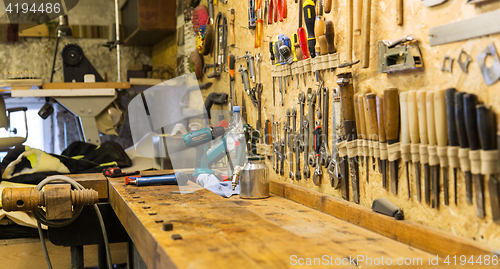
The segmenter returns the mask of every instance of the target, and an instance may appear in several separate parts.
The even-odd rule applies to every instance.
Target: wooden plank
[[[163,82],[164,81],[160,79],[142,78],[130,78],[130,85],[135,86],[154,86]]]
[[[11,97],[78,97],[101,96],[113,96],[116,94],[116,90],[113,88],[105,88],[101,89],[65,89],[43,90],[11,90]]]
[[[1,80],[0,81],[0,87],[25,87],[38,86],[42,86],[43,84],[43,80],[41,79],[3,79]]]
[[[108,199],[108,181],[105,176],[100,173],[97,173],[93,174],[71,174],[67,176],[69,177],[81,184],[84,188],[91,189],[92,189],[98,192],[98,196],[100,200],[103,199]]]
[[[94,82],[90,83],[78,82],[74,83],[68,82],[70,83],[63,82],[65,83],[43,83],[42,88],[45,89],[101,89],[105,88],[120,89],[128,89],[131,87],[129,82]]]
[[[428,252],[439,255],[478,255],[491,253],[492,249],[472,241],[455,236],[449,233],[430,228],[410,221],[398,221],[392,218],[374,212],[362,206],[355,204],[333,197],[309,190],[305,188],[274,179],[270,179],[270,191],[278,195],[283,195],[283,197],[325,213],[340,219],[367,229],[409,245]]]
[[[39,239],[37,238],[24,238],[20,239],[16,239],[0,240],[0,252],[5,254],[0,256],[0,263],[2,268],[28,269],[35,268],[46,268],[46,263]],[[46,244],[53,268],[71,268],[70,247],[55,246],[46,238]],[[110,247],[113,264],[123,264],[127,262],[127,243],[118,243],[116,244],[110,244]],[[98,264],[97,245],[92,245],[90,246],[84,246],[84,261],[86,267],[96,267]]]

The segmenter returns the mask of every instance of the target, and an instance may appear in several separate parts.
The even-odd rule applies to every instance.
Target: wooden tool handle
[[[361,130],[360,132],[362,135],[361,139],[367,139],[367,131],[365,117],[365,113],[364,98],[365,94],[362,93],[358,95],[359,116],[360,121],[359,125]]]
[[[325,35],[327,43],[328,49],[328,54],[331,54],[336,52],[336,49],[334,43],[334,36],[335,34],[334,29],[334,25],[332,20],[328,20],[326,21],[325,22]]]
[[[367,68],[369,67],[370,59],[370,44],[371,22],[371,0],[363,0],[363,15],[361,39],[361,53],[362,51],[361,58],[361,64],[362,68]]]
[[[418,117],[419,131],[420,139],[420,143],[424,144],[428,144],[428,132],[427,125],[426,94],[427,92],[424,90],[421,90],[417,91],[417,101]]]
[[[359,109],[358,96],[361,94],[359,93],[355,93],[353,97],[354,110],[356,125],[357,132],[358,138],[360,138],[362,137],[360,125]]]
[[[235,46],[235,9],[233,8],[230,9],[231,14],[230,17],[231,32],[231,46]]]
[[[318,38],[320,36],[324,35],[325,31],[325,18],[322,16],[318,16],[317,15],[314,29],[315,37]]]
[[[479,140],[478,130],[477,126],[476,107],[478,103],[477,96],[473,94],[465,94],[463,98],[464,104],[464,109],[465,123],[468,140],[471,150],[477,150],[481,148]]]
[[[362,29],[362,18],[363,4],[363,0],[354,0],[354,14],[353,25],[354,33],[355,35],[359,35],[361,33]]]
[[[370,136],[369,139],[373,141],[378,141],[379,132],[378,129],[377,108],[377,95],[374,93],[370,93],[366,95],[367,102],[368,118],[367,122],[370,122],[370,128],[369,132]]]
[[[399,97],[400,101],[401,124],[401,143],[404,144],[409,144],[410,142],[409,124],[408,107],[408,92],[401,92]]]
[[[417,92],[416,90],[412,90],[408,92],[408,120],[409,124],[410,140],[412,144],[415,144],[420,143],[419,124],[417,98]]]
[[[320,50],[320,55],[326,55],[328,52],[327,37],[326,39],[325,35],[323,35],[318,38],[317,43],[319,44]]]
[[[448,132],[447,123],[446,100],[446,90],[436,90],[434,93],[434,109],[437,143],[438,146],[443,147],[448,145]]]
[[[370,136],[372,135],[371,132],[371,125],[369,113],[368,109],[367,94],[363,94],[363,101],[364,111],[365,129],[365,139],[370,140],[371,140]]]
[[[346,62],[350,63],[351,61],[352,63],[353,45],[353,0],[347,0],[347,27],[346,36],[347,34],[346,41],[346,55]]]
[[[495,117],[493,112],[483,104],[481,104],[476,106],[477,117],[477,121],[479,133],[479,138],[482,150],[493,150],[497,149],[496,128]]]
[[[464,98],[465,93],[461,92],[456,92],[455,95],[455,119],[457,130],[457,134],[459,139],[459,143],[461,148],[468,148],[469,146],[465,122],[464,105]]]
[[[398,26],[402,26],[403,24],[403,16],[404,18],[403,11],[404,11],[403,6],[403,0],[396,0],[396,4],[397,20],[397,24]]]
[[[344,120],[356,120],[354,110],[354,104],[353,100],[354,92],[352,85],[347,85],[343,87],[340,87],[341,103],[342,110],[343,112]]]
[[[400,119],[399,102],[399,98],[398,89],[393,88],[384,91],[384,117],[386,133],[386,137],[389,144],[397,143],[399,139],[399,127]]]
[[[437,145],[436,132],[435,126],[434,109],[434,91],[427,91],[426,96],[426,108],[427,124],[428,144],[432,146],[433,146]]]
[[[458,137],[457,127],[455,117],[455,93],[457,92],[455,88],[450,88],[446,90],[446,103],[447,121],[447,125],[448,135],[449,145],[454,147],[460,145]]]
[[[330,13],[332,8],[332,0],[326,0],[324,12],[326,13]]]
[[[387,142],[385,130],[385,126],[384,115],[383,116],[384,110],[384,105],[383,96],[382,98],[378,96],[377,97],[376,99],[377,103],[377,114],[378,126],[379,142],[383,143]]]

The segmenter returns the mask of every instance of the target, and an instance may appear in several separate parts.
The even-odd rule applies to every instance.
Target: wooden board
[[[101,89],[105,88],[120,89],[128,89],[131,87],[129,82],[94,82],[90,83],[79,82],[75,83],[43,83],[42,88],[45,89]]]
[[[1,80],[0,81],[0,87],[25,87],[38,86],[42,86],[43,84],[43,80],[41,79],[3,79]]]
[[[163,82],[163,80],[159,79],[141,78],[130,78],[130,85],[135,86],[154,86],[158,84]]]
[[[275,196],[262,200],[242,200],[237,195],[227,200],[206,190],[199,190],[194,194],[178,195],[169,192],[178,190],[178,186],[126,186],[123,178],[109,178],[109,200],[118,217],[133,240],[139,252],[149,268],[214,268],[225,267],[229,262],[233,268],[291,268],[291,256],[317,258],[326,255],[341,259],[350,255],[360,254],[376,258],[381,256],[395,258],[400,257],[421,258],[425,261],[431,254],[403,244],[283,198]],[[173,231],[162,231],[163,223],[173,223]],[[172,240],[172,234],[180,234],[183,240]]]
[[[64,89],[42,90],[11,90],[11,97],[86,97],[115,96],[116,92],[115,88],[105,88],[101,89]]]
[[[98,195],[99,199],[108,199],[108,182],[106,178],[103,174],[99,173],[88,175],[90,174],[75,174],[67,175],[71,178],[81,184],[84,188],[91,189],[92,189],[98,192]]]

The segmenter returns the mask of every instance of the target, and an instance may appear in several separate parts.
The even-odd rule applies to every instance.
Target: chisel
[[[380,162],[380,170],[382,174],[382,186],[387,190],[387,184],[386,186],[387,178],[387,143],[385,129],[385,122],[383,113],[384,109],[384,103],[383,98],[377,97],[377,109],[378,131],[379,139],[380,157],[381,161]]]
[[[399,125],[400,121],[399,98],[398,89],[392,88],[384,91],[384,117],[386,133],[387,142],[389,147],[399,142],[399,132],[400,130]],[[391,190],[393,194],[397,195],[398,191],[398,160],[394,158],[389,159],[390,164]]]
[[[449,147],[448,152],[449,164],[452,169],[453,167],[453,176],[454,202],[457,206],[458,195],[457,197],[457,170],[459,166],[458,149],[460,145],[457,131],[457,127],[455,119],[455,96],[456,92],[457,92],[455,88],[450,88],[446,90],[446,96],[447,118],[448,135]]]
[[[426,98],[427,92],[424,90],[419,90],[417,93],[418,122],[419,126],[420,144],[420,163],[423,164],[424,186],[424,197],[425,203],[430,204],[430,171],[428,149],[428,134],[427,121]]]
[[[466,200],[468,205],[472,205],[472,175],[470,171],[469,148],[469,142],[467,134],[465,122],[464,102],[464,98],[465,93],[461,92],[457,92],[455,95],[455,117],[457,129],[458,139],[459,137],[460,148],[459,152],[460,164],[461,169],[464,173],[465,184],[466,194]]]
[[[364,109],[365,129],[366,127],[365,136],[365,146],[366,144],[365,151],[366,168],[367,178],[367,183],[368,181],[369,172],[368,167],[368,163],[369,157],[372,157],[372,165],[374,171],[375,169],[375,161],[373,157],[373,142],[371,137],[372,135],[371,131],[372,127],[371,125],[373,124],[377,124],[377,122],[376,121],[372,122],[370,121],[370,117],[368,105],[368,101],[367,97],[368,93],[363,95],[363,101]],[[376,108],[376,105],[373,107]]]
[[[418,111],[417,98],[417,90],[412,90],[408,92],[408,115],[409,129],[411,145],[411,149],[412,161],[414,165],[415,173],[415,186],[417,201],[421,202],[421,185],[420,178],[421,180],[420,171],[421,171],[420,164],[420,153],[419,146],[420,140]]]
[[[362,143],[363,135],[361,132],[359,109],[359,105],[358,98],[361,93],[355,93],[353,96],[354,112],[356,127],[358,150],[358,155],[362,150]],[[363,159],[359,157],[358,157],[361,161],[359,163],[361,166]]]
[[[356,124],[355,120],[353,96],[354,96],[354,91],[352,81],[352,73],[343,73],[337,75],[337,83],[340,87],[341,105],[344,118],[344,125],[346,137],[346,141],[349,143],[356,143],[352,141],[357,140]],[[350,153],[349,158],[349,166],[351,178],[351,182],[353,194],[353,200],[355,203],[359,203],[359,170],[356,161],[356,156],[352,156]]]
[[[495,223],[500,224],[500,211],[499,207],[500,209],[500,184],[496,175],[494,176],[490,176],[490,179],[488,185],[490,192],[490,199],[492,210],[492,218]],[[497,132],[497,149],[500,142],[500,125]],[[499,152],[499,161],[500,159],[500,150]]]
[[[485,174],[489,175],[488,187],[490,196],[490,202],[492,213],[492,219],[497,223],[499,223],[500,219],[499,190],[499,186],[497,178],[498,166],[497,140],[495,137],[495,131],[496,125],[493,111],[485,106],[484,104],[481,104],[476,107],[477,113],[477,120],[481,147],[483,151],[481,154],[482,158],[482,174]]]
[[[476,95],[472,94],[465,94],[463,98],[464,103],[464,107],[465,123],[467,135],[470,147],[469,157],[471,162],[471,171],[473,179],[475,196],[476,200],[476,206],[477,214],[480,219],[485,217],[484,205],[483,188],[484,184],[480,169],[480,157],[478,158],[480,154],[481,145],[480,144],[477,125],[476,106],[478,103]]]
[[[449,206],[449,184],[448,177],[449,179],[448,170],[448,157],[447,153],[448,143],[448,135],[446,103],[446,90],[436,90],[434,93],[434,105],[436,133],[437,143],[437,149],[441,167],[443,174],[443,184],[444,204]]]
[[[378,144],[379,141],[378,136],[378,130],[377,109],[377,103],[376,97],[378,96],[374,93],[368,93],[366,96],[366,100],[368,115],[367,122],[369,122],[370,129],[369,132],[369,138],[367,138],[371,141],[372,145],[372,148],[374,148],[373,144]],[[375,166],[374,158],[373,156],[372,162],[373,160],[373,166]],[[379,169],[380,171],[380,166]]]
[[[437,141],[435,120],[434,101],[434,91],[428,91],[426,95],[427,123],[428,138],[429,142],[428,144],[429,158],[429,163],[431,170],[431,204],[432,208],[437,208],[439,205],[439,192],[440,188],[439,181],[439,159],[437,155]]]
[[[369,159],[368,152],[368,140],[367,142],[368,137],[367,126],[365,118],[366,118],[365,109],[365,94],[363,93],[358,95],[359,117],[360,121],[359,125],[361,130],[362,138],[360,141],[362,141],[362,147],[360,147],[360,151],[362,151],[362,153],[360,157],[365,156],[365,164],[364,164],[366,168],[366,181],[369,182],[369,168],[368,166],[369,162],[368,157]]]
[[[401,145],[401,149],[402,159],[405,164],[406,170],[407,187],[408,193],[408,199],[412,198],[411,197],[410,187],[409,172],[409,163],[411,156],[410,136],[409,129],[408,101],[408,92],[401,92],[399,97],[400,101],[401,125],[401,139],[400,137]]]
[[[306,0],[303,5],[304,19],[306,25],[307,31],[307,41],[309,52],[309,54],[311,58],[315,58],[316,54],[315,50],[316,40],[314,31],[316,15],[315,8],[315,2],[311,0]]]

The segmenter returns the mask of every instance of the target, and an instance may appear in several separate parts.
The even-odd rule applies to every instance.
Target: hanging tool
[[[400,138],[402,157],[404,164],[405,162],[408,195],[408,199],[411,199],[410,185],[409,174],[409,161],[411,157],[410,142],[409,124],[408,105],[408,92],[401,92],[399,97],[400,103],[400,112],[401,122],[400,120],[401,128],[401,138]]]
[[[440,165],[442,169],[443,175],[443,179],[444,201],[445,205],[449,205],[449,188],[448,157],[447,153],[448,143],[448,136],[446,104],[446,90],[436,90],[434,93],[435,119],[438,150],[438,154],[440,161]]]
[[[374,93],[368,93],[366,96],[366,109],[368,112],[368,117],[366,117],[366,122],[369,123],[370,128],[368,132],[369,136],[368,139],[371,141],[373,150],[374,152],[373,156],[376,155],[375,152],[376,151],[375,147],[379,142],[378,126],[377,113],[377,108],[376,99],[377,95]],[[375,162],[374,157],[373,158],[372,160],[373,164],[373,170],[375,170]],[[379,169],[380,171],[380,166]]]
[[[380,168],[382,176],[382,186],[387,190],[387,142],[385,129],[384,108],[384,101],[383,97],[377,96],[377,114],[378,126],[379,144],[381,155]]]
[[[363,0],[354,0],[353,7],[353,13],[354,11],[353,18],[353,32],[354,36],[358,36],[361,34],[362,28],[362,16],[364,11],[363,8]]]
[[[498,151],[497,140],[495,136],[496,130],[496,125],[494,112],[483,104],[476,106],[477,114],[477,119],[479,135],[479,138],[482,150],[481,155],[482,155],[481,174],[484,175],[489,175],[488,187],[490,196],[490,202],[492,213],[492,217],[496,224],[500,222],[499,186],[497,178],[498,168]]]
[[[456,122],[457,130],[460,146],[459,152],[460,164],[461,169],[464,173],[465,184],[466,194],[466,200],[468,205],[472,205],[472,175],[470,171],[469,148],[469,142],[467,134],[465,120],[464,102],[464,98],[465,93],[461,92],[455,92],[455,118]]]
[[[293,151],[294,153],[293,146],[293,140],[294,138],[292,133],[291,118],[293,116],[290,110],[291,109],[287,109],[287,124],[288,144],[288,150],[287,155],[288,153],[289,167],[289,178],[293,180],[294,176],[293,167]]]
[[[213,46],[217,55],[213,57],[214,63],[213,65],[214,71],[212,74],[208,74],[207,77],[210,78],[218,77],[224,72],[226,63],[227,55],[227,20],[225,16],[222,12],[219,12],[216,18],[215,23],[214,42]]]
[[[457,125],[455,119],[456,118],[455,111],[455,96],[456,92],[457,92],[455,88],[450,88],[446,90],[446,102],[447,122],[447,126],[449,146],[448,153],[449,153],[449,163],[450,167],[453,168],[453,176],[454,202],[456,206],[458,201],[457,192],[457,170],[459,166],[458,153],[458,149],[460,145],[457,130]],[[454,156],[450,155],[450,154],[455,152]]]
[[[415,174],[415,186],[417,201],[421,202],[421,194],[420,157],[420,149],[419,144],[420,142],[418,106],[417,99],[417,90],[412,90],[408,92],[408,118],[411,147],[412,162],[413,162]]]
[[[272,130],[271,129],[272,135],[272,141],[271,146],[272,144],[271,162],[273,166],[273,170],[277,169],[276,168],[274,160],[275,160],[275,155],[276,151],[275,146],[276,139],[275,134],[275,130],[274,114],[271,114]]]
[[[399,98],[398,89],[394,88],[384,91],[384,120],[386,132],[386,136],[388,143],[388,148],[395,144],[399,142],[399,121],[400,123]],[[398,191],[398,159],[393,157],[389,156],[390,166],[391,186],[391,190],[393,194],[397,195]]]
[[[322,114],[322,127],[323,135],[325,139],[322,139],[322,144],[320,148],[320,161],[321,165],[327,168],[330,162],[331,157],[328,146],[328,140],[329,134],[328,136],[329,110],[329,91],[327,87],[322,87],[323,100],[323,104],[322,106],[323,110]]]
[[[362,24],[361,49],[362,53],[361,58],[361,64],[362,68],[367,68],[369,67],[370,59],[370,44],[371,22],[371,0],[363,0],[363,17]]]
[[[427,116],[426,99],[427,91],[423,90],[419,90],[417,93],[417,100],[418,118],[420,141],[420,163],[423,164],[424,186],[424,197],[425,201],[429,206],[430,202],[430,172],[429,159],[428,148],[429,138],[428,131]]]
[[[280,144],[280,136],[278,131],[279,127],[279,122],[276,122],[274,126],[275,130],[276,138],[275,143],[275,147],[276,161],[275,170],[276,174],[279,174],[279,161],[281,157],[280,156],[279,150]]]
[[[278,5],[276,6],[278,18],[280,22],[283,22],[283,9],[282,0],[277,0],[276,4]]]
[[[284,176],[284,162],[286,158],[286,132],[287,128],[283,122],[283,128],[284,132],[285,132],[283,137],[285,137],[280,141],[281,147],[281,159],[280,175],[283,176]]]
[[[358,163],[361,167],[363,165],[364,159],[361,155],[364,154],[363,147],[364,133],[362,130],[360,115],[359,110],[360,112],[359,103],[359,96],[363,94],[361,93],[356,93],[353,95],[353,99],[355,118],[357,137],[357,146],[358,150],[357,157]]]
[[[352,81],[352,73],[343,73],[337,75],[337,83],[340,87],[340,91],[342,111],[344,118],[344,124],[346,139],[347,143],[356,143],[357,135],[353,100],[354,92]],[[356,160],[356,156],[349,152],[349,147],[348,145],[349,169],[351,178],[351,182],[353,194],[353,200],[355,203],[359,203],[359,171]],[[346,180],[348,179],[347,174],[346,177],[342,176],[341,181],[342,187],[348,188],[348,184]],[[344,200],[345,198],[343,194]]]
[[[313,124],[314,124],[315,120],[314,121],[315,117],[314,108],[316,101],[316,91],[310,88],[308,88],[307,93],[308,115],[308,120],[309,124]],[[313,161],[315,160],[314,155],[314,140],[313,134],[314,136],[314,130],[311,125],[309,127],[309,132],[308,136],[309,140],[308,142],[309,148],[309,154],[305,160],[304,158],[304,162],[308,165],[312,165],[314,167],[315,162]]]
[[[298,96],[298,101],[300,109],[299,124],[299,131],[296,137],[297,142],[296,143],[296,162],[297,166],[295,176],[297,180],[301,180],[300,165],[300,157],[299,153],[304,151],[304,135],[305,137],[304,128],[304,122],[305,100],[305,96],[304,92],[300,92]]]
[[[274,54],[274,43],[273,41],[269,41],[269,46],[270,56],[271,64],[274,66],[271,66],[272,71],[274,68],[275,55]],[[273,85],[273,106],[275,106],[275,79],[274,72],[270,75],[272,75]]]
[[[231,47],[235,47],[235,36],[236,38],[235,31],[235,9],[233,8],[231,8],[227,11],[230,11],[230,18],[231,34],[231,41],[230,45]]]
[[[327,14],[331,12],[332,6],[332,0],[324,0],[325,3],[324,4],[325,13],[327,13]]]
[[[229,54],[229,61],[228,59],[230,82],[230,93],[229,108],[230,112],[232,112],[233,106],[234,88],[235,74],[235,58],[233,54]]]
[[[302,5],[302,0],[299,0],[299,9],[298,7],[299,13],[299,18],[298,20],[299,24],[297,32],[298,40],[299,40],[299,44],[303,60],[310,58],[308,49],[308,45],[306,35],[305,29],[302,26],[303,14],[303,10],[300,8],[304,5]]]
[[[310,173],[308,161],[309,153],[309,128],[310,128],[308,119],[306,119],[303,124],[304,132],[304,153],[303,157],[304,161],[304,165],[303,174],[305,179],[310,177]]]
[[[290,170],[290,178],[294,178],[295,176],[295,180],[299,180],[301,179],[300,170],[300,144],[298,136],[299,136],[296,129],[296,124],[297,112],[295,106],[292,110],[292,137],[293,143],[292,150],[295,154],[295,158],[296,170],[294,175],[291,167]],[[291,165],[293,165],[292,162]]]
[[[328,54],[331,54],[336,52],[336,50],[334,42],[334,35],[335,37],[334,26],[333,21],[329,20],[326,20],[325,23],[325,35],[327,43],[327,50]]]
[[[372,167],[375,172],[375,161],[373,153],[374,153],[372,133],[371,131],[372,129],[372,124],[377,125],[376,118],[375,116],[375,121],[370,121],[370,116],[368,104],[368,98],[367,100],[368,93],[363,95],[363,101],[365,118],[366,138],[365,148],[366,158],[366,163],[368,164],[369,157],[371,156],[372,158]],[[367,164],[366,169],[367,177],[369,174],[368,165]],[[374,107],[375,109],[375,105],[374,103]]]
[[[266,18],[268,22],[266,23],[270,24],[269,21],[269,16],[268,18],[269,10],[269,4],[270,6],[269,0],[265,0],[264,5],[264,12],[263,17],[264,21]]]
[[[255,44],[254,48],[260,48],[262,44],[263,34],[263,26],[262,11],[260,8],[257,13],[256,25],[255,38]]]
[[[208,6],[209,20],[206,25],[205,32],[205,36],[202,47],[199,52],[206,56],[207,55],[212,51],[213,46],[214,42],[218,42],[214,39],[214,13],[213,0],[208,0]]]
[[[415,36],[410,35],[393,41],[384,40],[378,41],[378,73],[388,73],[398,71],[411,70],[423,67],[423,62],[419,47],[417,46],[418,41]]]
[[[254,84],[256,79],[255,72],[255,67],[254,56],[248,51],[246,51],[246,54],[240,57],[238,57],[234,60],[238,60],[244,58],[245,58],[247,64],[247,68],[251,79]]]
[[[256,28],[256,15],[257,17],[255,10],[254,11],[255,0],[249,0],[248,16],[249,24],[248,28],[252,30]]]
[[[320,44],[319,39],[320,36],[324,36],[325,32],[325,18],[323,15],[323,8],[322,1],[320,1],[318,5],[318,11],[316,14],[315,22],[314,27],[314,31],[315,37],[317,41],[315,46],[315,50],[316,56],[320,56],[321,54]]]
[[[311,0],[306,0],[303,5],[304,16],[304,20],[306,25],[307,31],[307,40],[309,51],[309,53],[310,57],[314,58],[316,54],[315,49],[316,41],[314,31],[316,14],[315,9],[315,3]]]
[[[284,20],[286,17],[287,19],[287,4],[286,0],[281,0],[282,4],[282,12]]]
[[[362,136],[361,137],[362,144],[359,150],[363,152],[360,157],[360,159],[363,155],[365,158],[364,164],[366,168],[366,182],[369,182],[369,157],[368,150],[366,150],[368,147],[368,135],[365,110],[365,94],[361,92],[358,96],[359,116],[359,126],[361,130],[360,132]],[[358,138],[359,140],[359,135]]]
[[[243,118],[244,122],[248,122],[247,117],[246,106],[245,97],[244,99],[244,94],[242,94],[242,99],[241,112],[242,120]],[[248,77],[247,80],[248,82]],[[246,75],[245,77],[247,77]]]
[[[255,0],[254,8],[253,6],[255,12],[258,12],[259,8],[260,9],[262,5],[262,0]]]
[[[250,85],[248,77],[248,72],[246,68],[241,65],[238,71],[240,72],[243,84],[244,84],[245,91],[246,91],[249,96],[250,94]]]
[[[327,165],[327,172],[329,176],[331,185],[334,189],[338,189],[340,187],[340,183],[339,179],[340,179],[338,163],[337,156],[338,156],[337,149],[337,143],[343,139],[337,135],[337,123],[341,121],[340,119],[337,121],[336,117],[340,116],[340,99],[338,95],[337,89],[333,89],[332,100],[332,111],[333,109],[332,118],[332,151],[330,161]]]
[[[352,58],[353,50],[353,0],[347,0],[347,11],[346,9],[347,15],[347,24],[346,22],[347,27],[346,34],[347,34],[346,41],[346,51],[347,49],[346,64],[354,63],[353,62]]]
[[[435,119],[434,91],[427,91],[426,96],[426,104],[427,124],[428,138],[429,163],[431,170],[431,204],[432,208],[439,208],[439,193],[440,189],[439,170],[439,160],[437,156],[437,139]]]
[[[485,217],[484,200],[484,183],[484,179],[481,174],[480,163],[480,158],[476,157],[480,154],[481,144],[479,138],[479,133],[485,130],[478,130],[476,107],[478,104],[477,96],[473,94],[465,94],[463,98],[464,104],[464,110],[466,130],[468,139],[469,140],[470,150],[469,154],[471,162],[471,170],[473,178],[475,196],[476,200],[476,205],[477,213],[478,217],[482,219]]]
[[[320,177],[322,174],[322,170],[319,162],[320,154],[320,149],[322,142],[322,129],[320,123],[320,121],[316,121],[315,123],[314,138],[314,143],[315,157],[316,167],[313,176],[313,181],[316,186],[320,185]]]

